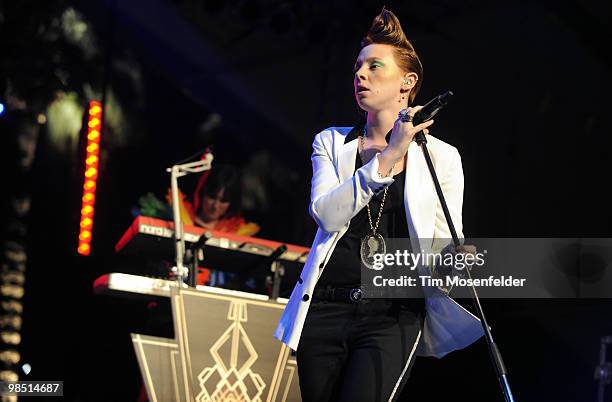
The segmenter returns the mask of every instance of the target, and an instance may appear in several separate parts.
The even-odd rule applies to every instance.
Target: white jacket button
[[[302,299],[304,300],[302,301],[306,301],[305,302],[309,300],[310,296],[308,294],[304,294]]]

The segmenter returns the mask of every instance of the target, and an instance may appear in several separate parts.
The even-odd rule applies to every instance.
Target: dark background
[[[137,262],[114,254],[114,245],[133,219],[132,209],[147,191],[163,197],[169,184],[165,168],[212,143],[216,160],[241,167],[250,190],[245,193],[244,216],[263,227],[258,237],[309,246],[316,228],[307,213],[311,168],[309,157],[313,135],[329,126],[352,126],[360,119],[352,92],[352,68],[361,38],[384,3],[359,1],[211,1],[203,0],[0,2],[3,99],[21,100],[23,108],[9,106],[0,119],[3,184],[3,245],[14,236],[10,197],[27,197],[32,201],[28,215],[20,218],[28,230],[20,235],[28,254],[20,350],[21,362],[33,366],[28,380],[64,380],[68,401],[135,400],[140,387],[138,370],[128,333],[147,321],[145,304],[92,296],[92,281],[103,273],[137,271]],[[460,149],[465,177],[464,232],[471,237],[611,237],[612,213],[608,202],[611,69],[609,4],[595,1],[473,1],[460,2],[442,1],[384,2],[397,15],[424,64],[423,88],[415,100],[418,105],[449,89],[456,94],[430,132]],[[611,303],[605,300],[558,300],[482,301],[506,363],[515,397],[519,401],[593,401],[597,392],[593,372],[598,363],[599,337],[612,334]],[[19,139],[34,120],[64,94],[74,93],[81,106],[105,88],[111,94],[109,107],[123,116],[108,122],[104,133],[91,257],[76,256],[82,175],[83,131],[73,140],[50,136],[49,124],[34,124],[36,150],[31,168],[23,169]],[[484,340],[439,360],[418,358],[402,400],[502,400]],[[185,190],[193,189],[194,181],[185,180]]]

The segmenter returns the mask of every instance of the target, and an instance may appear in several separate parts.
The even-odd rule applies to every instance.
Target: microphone
[[[453,95],[453,91],[447,91],[447,92],[434,98],[431,100],[419,110],[415,114],[413,117],[412,122],[414,126],[418,125],[422,123],[431,120],[448,102],[449,98]],[[427,142],[425,135],[422,130],[415,135],[415,140],[419,146],[420,145]]]
[[[412,121],[413,126],[416,126],[424,122],[431,120],[448,102],[449,99],[453,94],[452,90],[447,92],[434,98],[431,100],[414,114]],[[422,142],[427,142],[422,130],[415,135],[415,140],[420,146]],[[388,144],[392,131],[390,129],[386,136],[386,140]]]
[[[430,120],[448,103],[449,98],[453,95],[453,91],[447,91],[447,92],[434,98],[431,100],[419,110],[414,114],[412,121],[414,126],[415,126]]]

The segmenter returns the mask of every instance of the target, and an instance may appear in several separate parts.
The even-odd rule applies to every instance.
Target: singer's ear
[[[409,73],[404,74],[402,78],[402,85],[401,87],[402,91],[407,91],[411,89],[415,86],[418,79],[418,75],[416,73],[412,72],[407,72]]]

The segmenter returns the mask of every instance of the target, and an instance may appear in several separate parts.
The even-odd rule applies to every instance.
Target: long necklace
[[[380,270],[375,264],[375,256],[378,254],[386,254],[386,244],[383,236],[379,233],[377,233],[388,190],[385,185],[383,196],[375,225],[373,224],[369,201],[366,205],[370,228],[370,231],[362,238],[360,248],[360,255],[362,263],[369,269]],[[366,131],[364,127],[363,137],[361,135],[361,144],[362,152],[365,152],[365,139]],[[395,164],[391,170],[393,171]]]

